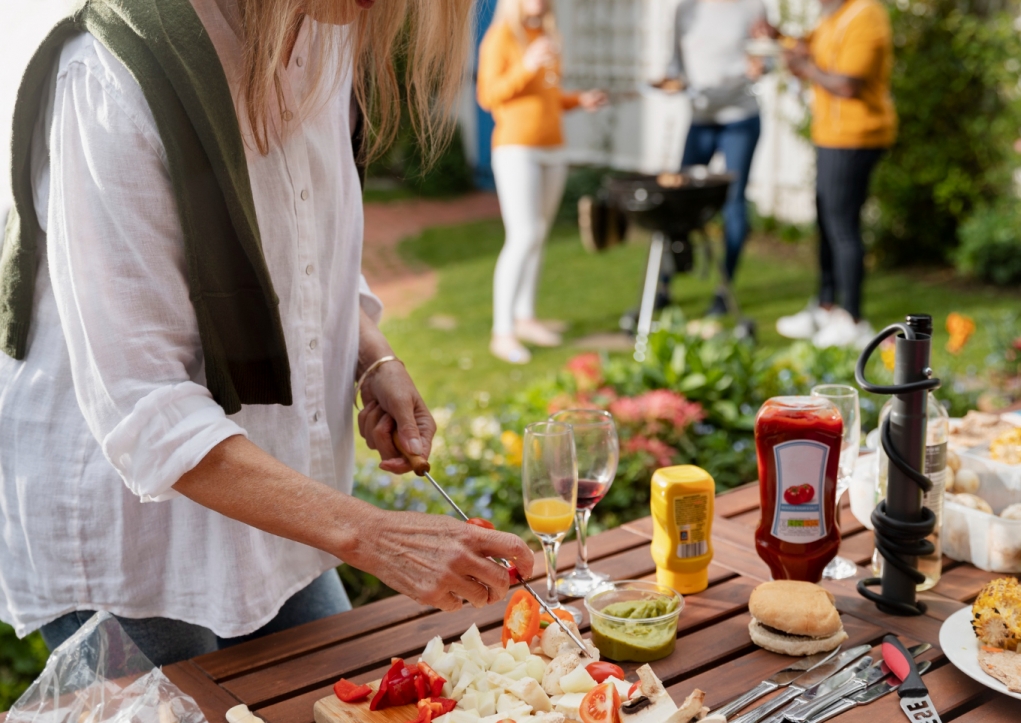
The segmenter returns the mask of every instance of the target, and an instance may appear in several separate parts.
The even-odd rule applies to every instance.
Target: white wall
[[[0,0],[0,103],[0,213],[11,205],[10,176],[10,138],[13,110],[18,87],[25,67],[35,50],[55,23],[69,12],[73,0]]]

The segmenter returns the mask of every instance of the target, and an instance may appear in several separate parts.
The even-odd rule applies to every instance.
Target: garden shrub
[[[48,655],[48,651],[40,635],[36,633],[22,640],[18,639],[10,626],[0,622],[0,712],[7,711],[10,707],[43,669]]]
[[[959,225],[976,209],[1012,194],[1011,172],[1015,164],[1013,146],[1021,126],[1021,106],[1017,97],[1021,72],[1021,40],[1009,12],[988,12],[988,0],[897,0],[889,6],[894,35],[895,62],[892,79],[892,89],[900,120],[899,137],[887,158],[878,166],[872,187],[879,204],[874,225],[874,250],[879,261],[889,264],[946,262],[956,244]]]
[[[960,228],[960,245],[954,256],[957,267],[964,274],[999,285],[1010,285],[1021,282],[1021,213],[1018,209],[1018,199],[976,211]]]

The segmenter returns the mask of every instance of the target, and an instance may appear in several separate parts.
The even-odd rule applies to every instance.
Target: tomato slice
[[[442,694],[442,690],[446,680],[433,670],[429,665],[424,662],[419,662],[418,665],[420,671],[427,681],[429,689],[429,697],[439,698]]]
[[[614,677],[620,680],[624,680],[624,673],[621,667],[605,661],[597,661],[587,665],[586,669],[590,676],[598,683],[603,683],[607,678]]]
[[[509,641],[530,643],[533,638],[538,634],[540,622],[540,605],[526,590],[521,589],[514,593],[509,602],[506,609],[502,633],[502,642],[505,647]]]
[[[619,714],[620,700],[618,691],[612,683],[603,683],[590,690],[584,697],[578,710],[583,723],[619,723]]]
[[[495,525],[491,521],[481,518],[471,518],[466,521],[467,524],[477,526],[482,528],[491,530],[495,529]]]
[[[627,695],[629,699],[633,697],[636,691],[640,690],[641,681],[636,681],[638,682],[633,683],[629,690]]]

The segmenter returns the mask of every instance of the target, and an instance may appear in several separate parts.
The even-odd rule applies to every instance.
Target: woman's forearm
[[[381,513],[377,508],[294,471],[242,436],[235,436],[225,440],[211,450],[201,462],[174,485],[174,489],[198,504],[268,533],[314,547],[347,561],[361,557],[361,547],[368,539],[363,531],[372,529]]]

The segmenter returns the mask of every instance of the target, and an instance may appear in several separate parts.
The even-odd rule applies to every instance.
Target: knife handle
[[[841,699],[814,717],[810,719],[809,723],[822,723],[854,708],[859,704],[854,701],[846,698]]]
[[[426,457],[419,455],[415,455],[406,450],[396,430],[392,434],[392,439],[396,448],[410,465],[414,473],[419,477],[423,477],[431,471],[431,465]]]
[[[889,669],[903,682],[897,691],[900,697],[915,697],[927,695],[928,691],[919,674],[914,660],[897,637],[893,635],[886,635],[882,644],[882,656]]]
[[[758,723],[773,712],[798,696],[803,691],[799,688],[793,687],[789,687],[777,696],[746,713],[730,721],[730,723]],[[774,689],[779,686],[773,685]]]
[[[754,688],[717,710],[712,712],[730,719],[733,714],[742,709],[749,704],[757,700],[778,688],[778,685],[769,681],[762,681]]]

